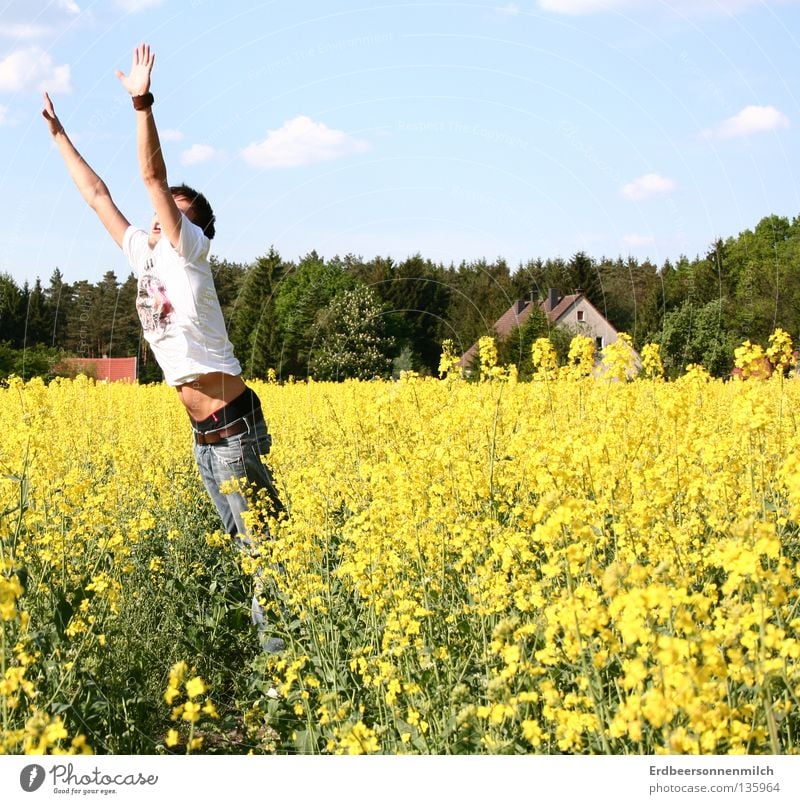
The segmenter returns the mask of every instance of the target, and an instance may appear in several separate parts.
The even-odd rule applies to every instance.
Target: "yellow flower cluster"
[[[359,720],[355,723],[344,728],[334,728],[334,736],[329,742],[327,748],[330,753],[352,755],[374,754],[380,752],[380,746],[374,731]]]
[[[490,336],[484,336],[479,339],[478,343],[478,347],[480,367],[480,377],[482,381],[511,379],[516,377],[516,366],[505,367],[498,364],[498,359],[497,346],[494,338]],[[451,368],[450,377],[455,372]],[[443,353],[443,363],[446,359]]]
[[[740,370],[742,378],[757,377],[764,377],[767,356],[763,347],[758,344],[753,344],[747,339],[743,344],[735,349],[735,367]]]
[[[445,339],[442,345],[442,352],[438,369],[440,378],[457,378],[461,376],[460,361],[460,355],[456,354],[454,344],[451,339]]]
[[[796,361],[793,355],[793,346],[791,337],[785,330],[778,328],[772,334],[769,339],[769,345],[766,351],[766,355],[772,365],[780,370],[784,370]]]
[[[643,371],[646,377],[652,379],[659,379],[664,377],[664,370],[660,352],[660,348],[659,344],[649,343],[642,348],[641,357]]]
[[[609,379],[623,381],[636,375],[637,371],[637,360],[632,344],[632,338],[626,333],[619,333],[617,340],[607,345],[603,350],[602,363],[602,368],[604,376]]]
[[[582,335],[576,335],[571,341],[565,375],[578,378],[588,376],[592,374],[594,370],[596,351],[594,341],[590,337]],[[534,363],[536,363],[536,358],[534,355]]]
[[[58,716],[52,717],[40,711],[35,711],[27,719],[22,728],[5,730],[0,738],[0,755],[15,753],[34,755],[64,755],[91,754],[92,751],[83,735],[77,735],[70,740],[62,718]]]
[[[545,337],[541,337],[536,339],[532,345],[531,354],[532,364],[538,375],[546,377],[557,371],[558,363],[556,351],[550,339]],[[571,357],[576,356],[572,352]]]
[[[22,586],[17,575],[11,572],[11,566],[6,566],[7,562],[0,556],[0,620],[9,621],[15,619],[17,612],[17,599],[22,595],[23,591]]]
[[[171,709],[171,719],[175,721],[182,720],[188,724],[189,732],[186,742],[186,754],[201,748],[203,743],[203,736],[195,736],[195,728],[203,717],[218,719],[218,713],[210,698],[201,699],[207,691],[206,683],[197,675],[187,678],[190,674],[187,662],[181,661],[174,664],[170,670],[167,687],[164,693],[164,700]],[[181,737],[178,729],[172,728],[166,733],[165,744],[172,749],[180,743]]]

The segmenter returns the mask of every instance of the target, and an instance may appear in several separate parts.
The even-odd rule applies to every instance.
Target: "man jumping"
[[[274,516],[284,512],[271,473],[262,460],[272,445],[258,397],[244,382],[227,333],[208,260],[210,241],[214,236],[215,215],[205,197],[186,185],[170,186],[152,110],[154,98],[150,90],[155,55],[145,43],[135,48],[130,73],[115,72],[125,90],[131,95],[136,118],[138,163],[155,214],[149,232],[131,225],[112,200],[108,188],[77,151],[57,117],[50,96],[45,92],[43,114],[55,143],[79,192],[123,251],[137,278],[138,288],[136,304],[145,337],[169,385],[174,386],[190,418],[194,439],[194,454],[201,477],[226,530],[243,550],[253,548],[241,515],[247,510],[247,500],[241,492],[221,493],[220,486],[231,479],[266,491]],[[284,649],[283,639],[269,634],[265,615],[256,595],[253,599],[252,618],[259,631],[262,648],[270,654]]]

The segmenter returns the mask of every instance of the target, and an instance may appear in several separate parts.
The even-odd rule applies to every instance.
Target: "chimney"
[[[547,305],[547,312],[551,312],[557,305],[560,300],[560,297],[557,290],[553,288],[548,288]]]

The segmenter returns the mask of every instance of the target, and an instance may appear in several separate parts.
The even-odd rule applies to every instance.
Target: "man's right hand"
[[[52,136],[54,136],[64,131],[63,127],[55,113],[53,104],[47,92],[44,92],[44,99],[45,103],[42,111],[42,115],[47,122]]]

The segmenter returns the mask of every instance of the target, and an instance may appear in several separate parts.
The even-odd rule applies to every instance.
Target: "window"
[[[585,314],[584,310],[580,309],[578,310],[577,311],[577,321],[580,322],[584,322],[585,320]]]
[[[601,336],[596,336],[595,341],[597,350],[602,350],[603,348],[603,337]]]

